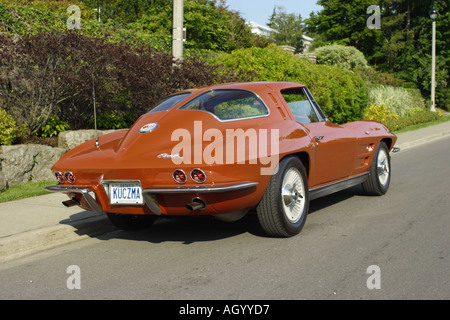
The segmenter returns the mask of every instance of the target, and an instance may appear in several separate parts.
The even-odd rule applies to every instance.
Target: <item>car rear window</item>
[[[267,108],[260,98],[250,91],[240,90],[212,90],[214,91],[209,91],[199,96],[180,108],[180,110],[196,110],[208,112],[214,115],[221,120],[230,120],[264,116],[270,114]]]
[[[192,93],[188,92],[187,93],[183,93],[169,96],[165,98],[154,108],[149,112],[151,113],[163,111],[167,111],[174,107],[174,106],[180,102]]]

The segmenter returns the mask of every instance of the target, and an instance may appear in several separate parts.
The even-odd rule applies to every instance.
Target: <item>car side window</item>
[[[264,104],[256,95],[251,92],[242,90],[216,90],[207,92],[194,99],[190,102],[180,108],[180,110],[194,110],[205,111],[215,115],[218,119],[223,120],[243,119],[244,118],[264,116],[269,114],[267,107]]]
[[[318,122],[319,120],[310,102],[306,96],[301,88],[294,88],[290,89],[282,90],[281,93],[286,102],[295,118],[297,122],[305,124],[307,123]]]

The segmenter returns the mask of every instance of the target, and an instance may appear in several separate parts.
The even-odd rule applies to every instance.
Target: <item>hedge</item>
[[[235,50],[231,54],[221,53],[209,57],[210,63],[223,63],[228,69],[242,69],[254,73],[252,81],[291,81],[307,85],[317,101],[327,116],[332,122],[340,124],[361,119],[363,111],[368,103],[368,90],[365,83],[358,74],[332,66],[312,64],[309,60],[295,56],[274,45],[263,48],[252,48]]]

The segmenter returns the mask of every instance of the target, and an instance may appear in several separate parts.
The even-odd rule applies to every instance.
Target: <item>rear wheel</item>
[[[272,176],[264,195],[257,208],[257,213],[260,224],[263,229],[268,235],[278,237],[290,237],[299,233],[304,225],[309,208],[309,191],[306,171],[301,161],[296,157],[289,157],[284,159],[280,162],[278,173]]]
[[[107,215],[112,224],[118,228],[124,230],[136,230],[145,228],[149,227],[153,224],[157,217],[156,216],[136,215],[121,214],[111,213],[107,213]]]
[[[364,190],[368,195],[372,195],[379,196],[384,195],[388,191],[390,183],[391,177],[391,164],[389,152],[387,145],[383,142],[380,142],[375,156],[372,163],[367,180],[362,184]]]

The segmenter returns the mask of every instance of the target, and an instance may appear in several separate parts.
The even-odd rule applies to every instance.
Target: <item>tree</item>
[[[275,6],[272,14],[269,20],[268,26],[278,31],[274,35],[274,40],[277,45],[287,45],[295,47],[295,53],[301,53],[303,50],[303,43],[302,20],[301,15],[296,15],[293,13],[287,13],[284,7],[279,6]]]
[[[438,84],[436,96],[438,106],[450,108],[450,91],[446,86],[449,80],[450,58],[450,5],[447,0],[378,0],[381,10],[381,29],[367,29],[366,22],[369,16],[366,11],[369,6],[377,3],[371,0],[356,0],[349,2],[344,2],[336,0],[319,0],[318,2],[323,8],[317,15],[313,15],[305,21],[307,31],[321,35],[315,45],[335,43],[353,46],[363,52],[368,62],[379,70],[391,73],[402,79],[414,82],[425,96],[429,96],[431,84],[431,20],[429,16],[429,11],[434,3],[440,14],[437,20],[437,80]]]

